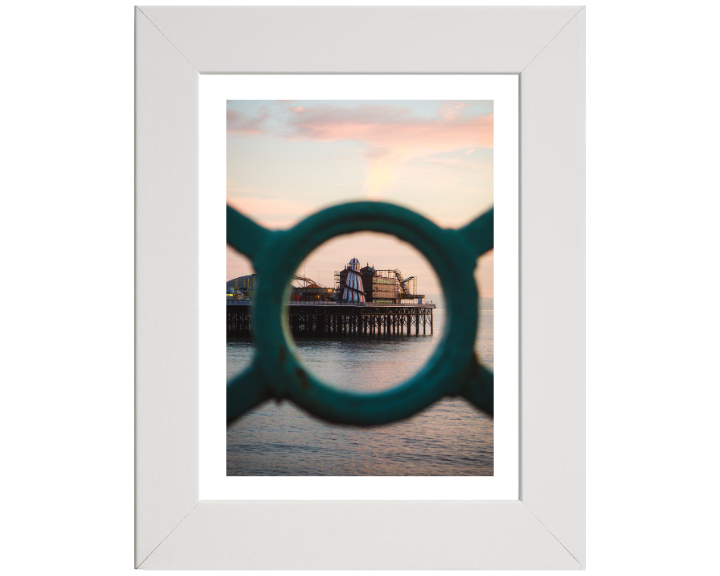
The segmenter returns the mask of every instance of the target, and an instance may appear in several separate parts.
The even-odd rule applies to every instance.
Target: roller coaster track
[[[300,275],[295,274],[297,275],[294,276],[294,280],[297,280],[305,282],[305,288],[316,288],[321,289],[325,288],[324,286],[320,285],[311,279]]]

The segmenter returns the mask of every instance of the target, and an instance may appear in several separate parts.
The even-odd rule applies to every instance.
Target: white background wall
[[[0,422],[3,443],[2,572],[9,574],[128,574],[132,571],[133,489],[133,3],[122,0],[14,3],[4,4],[2,22],[3,88],[0,129],[4,157],[0,171],[0,233],[3,247],[0,295],[2,338]],[[588,538],[589,574],[703,574],[718,570],[712,549],[717,545],[718,415],[718,255],[718,169],[717,8],[714,2],[590,1],[588,12],[588,452]],[[53,306],[38,307],[39,278],[54,295]],[[112,280],[113,304],[95,288]]]

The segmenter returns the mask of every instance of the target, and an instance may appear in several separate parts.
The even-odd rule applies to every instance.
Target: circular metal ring
[[[287,231],[272,232],[254,260],[257,274],[254,334],[258,350],[253,366],[277,399],[288,398],[309,412],[328,421],[362,425],[382,424],[405,418],[420,411],[444,396],[458,394],[474,366],[474,344],[478,322],[478,293],[473,275],[476,259],[458,230],[441,229],[431,221],[408,209],[382,202],[358,202],[335,206],[314,214]],[[382,392],[367,393],[343,391],[323,382],[307,371],[297,356],[288,325],[287,310],[291,279],[304,258],[320,245],[333,237],[360,231],[372,231],[390,234],[410,243],[428,259],[438,275],[446,295],[447,319],[444,335],[433,356],[415,376],[393,388]]]

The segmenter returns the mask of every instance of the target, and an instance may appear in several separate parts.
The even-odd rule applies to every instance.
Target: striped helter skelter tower
[[[365,295],[363,289],[362,278],[359,272],[359,262],[356,258],[352,258],[349,264],[348,272],[346,277],[345,286],[343,293],[342,300],[346,302],[366,302]]]

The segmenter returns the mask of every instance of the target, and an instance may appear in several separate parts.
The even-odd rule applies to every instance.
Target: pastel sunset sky
[[[353,200],[378,200],[397,204],[413,209],[444,227],[460,227],[493,206],[493,101],[342,101],[227,101],[227,203],[268,228],[288,228],[318,209]],[[311,253],[299,272],[332,287],[334,270],[341,270],[353,256],[380,269],[400,268],[406,276],[418,276],[418,291],[433,296],[441,291],[428,262],[407,244],[387,235],[361,233],[334,239]],[[477,276],[483,296],[493,297],[493,253],[482,258]],[[253,271],[248,260],[227,248],[227,280]]]

